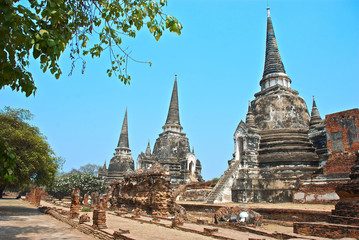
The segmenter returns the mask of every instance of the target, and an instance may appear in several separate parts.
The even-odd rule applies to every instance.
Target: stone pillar
[[[42,193],[43,193],[43,189],[41,188],[35,188],[34,200],[34,204],[36,205],[40,205]]]
[[[71,199],[70,214],[70,218],[72,219],[80,217],[79,216],[79,196],[80,190],[78,189],[74,189],[72,190]]]
[[[28,196],[27,198],[29,202],[29,203],[34,204],[35,204],[35,200],[36,188],[32,188],[30,192],[29,194],[28,192]]]
[[[102,210],[95,209],[93,212],[93,228],[99,229],[103,229],[107,228],[106,221],[106,211]]]
[[[89,207],[89,202],[88,204],[89,199],[89,195],[87,192],[84,196],[83,201],[83,206],[85,207]]]

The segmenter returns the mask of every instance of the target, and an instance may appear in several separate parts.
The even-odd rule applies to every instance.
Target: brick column
[[[106,221],[106,211],[102,210],[95,209],[93,212],[93,228],[102,229],[103,229],[107,228]]]
[[[80,190],[78,189],[74,189],[72,190],[71,199],[70,214],[70,218],[72,219],[80,217],[79,216],[79,196]]]
[[[43,193],[43,189],[41,188],[35,188],[34,200],[34,204],[36,205],[40,205],[42,193]]]

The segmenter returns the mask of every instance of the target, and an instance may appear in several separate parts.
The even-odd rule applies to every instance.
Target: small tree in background
[[[97,176],[98,174],[98,170],[100,167],[99,165],[93,164],[86,164],[85,166],[81,166],[78,170],[73,168],[68,174],[89,174],[93,176]]]

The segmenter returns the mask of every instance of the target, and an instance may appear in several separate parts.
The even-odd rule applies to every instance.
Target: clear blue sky
[[[125,41],[135,59],[153,62],[152,68],[144,64],[130,63],[128,69],[132,77],[131,86],[125,86],[115,78],[108,78],[106,72],[109,61],[106,55],[99,59],[88,59],[85,74],[81,75],[81,68],[79,64],[71,77],[67,76],[71,65],[67,53],[60,59],[64,74],[58,81],[49,74],[43,74],[36,63],[31,66],[38,90],[35,97],[25,98],[22,93],[13,92],[8,88],[0,90],[0,107],[8,106],[29,109],[35,116],[32,123],[41,129],[57,155],[65,158],[64,172],[90,163],[102,165],[112,157],[119,137],[126,106],[128,110],[130,148],[135,162],[139,153],[145,150],[149,138],[152,147],[165,122],[175,75],[178,74],[178,87],[181,125],[202,164],[202,176],[207,180],[220,176],[225,170],[234,150],[233,134],[240,120],[245,119],[248,103],[260,89],[259,84],[263,71],[265,50],[267,0],[169,0],[166,12],[177,17],[184,27],[182,35],[166,34],[157,43],[146,29],[141,30],[136,39]],[[312,95],[314,95],[322,118],[327,114],[359,107],[359,0],[270,0],[271,15],[279,48],[286,71],[292,81],[292,86],[306,101],[310,112],[312,105]]]

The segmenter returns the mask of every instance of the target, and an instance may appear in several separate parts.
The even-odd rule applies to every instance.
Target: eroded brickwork
[[[358,238],[359,234],[359,164],[359,151],[356,151],[356,156],[355,165],[351,167],[350,181],[348,183],[341,185],[337,187],[336,191],[340,198],[340,201],[336,205],[334,210],[332,210],[332,215],[327,219],[332,223],[294,223],[294,232],[301,234],[322,237],[329,237],[333,239],[349,237],[354,238]]]
[[[40,205],[41,198],[43,191],[43,189],[41,188],[32,188],[30,192],[26,194],[26,200],[32,204],[36,205]]]
[[[111,198],[110,202],[118,208],[125,208],[128,210],[139,210],[144,211],[149,214],[164,216],[175,215],[179,206],[176,206],[173,195],[173,191],[170,185],[170,174],[162,169],[159,164],[155,164],[148,170],[138,170],[125,176],[125,180],[121,182],[119,181],[112,183],[112,193],[115,194]]]
[[[332,152],[327,162],[323,168],[323,174],[350,172],[350,169],[354,164],[356,158],[355,155],[355,151],[359,150],[359,109],[354,109],[327,115],[325,117],[328,139],[327,145],[328,149]]]
[[[79,197],[80,191],[79,189],[74,189],[72,190],[71,199],[70,213],[70,217],[71,219],[78,218],[79,216],[79,207],[80,203],[79,201],[80,195]]]
[[[106,221],[106,212],[103,210],[95,209],[93,212],[93,228],[99,229],[103,229],[107,228]]]

